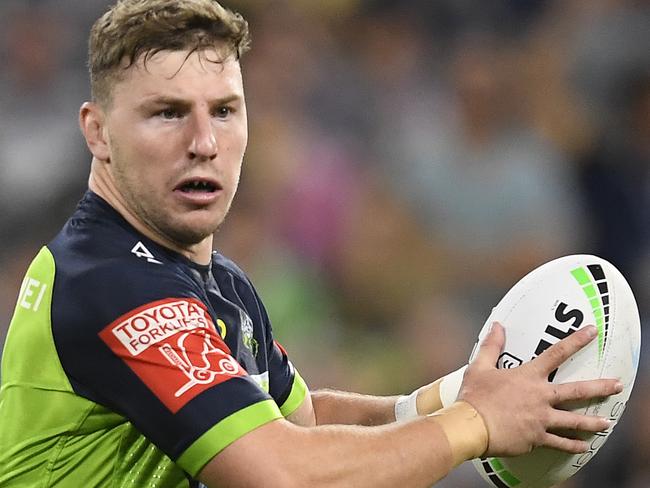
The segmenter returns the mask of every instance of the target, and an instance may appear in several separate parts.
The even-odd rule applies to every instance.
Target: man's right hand
[[[596,335],[596,327],[590,326],[584,327],[549,348],[538,357],[514,369],[497,369],[495,365],[505,343],[505,332],[502,326],[495,323],[482,344],[475,359],[469,366],[465,374],[458,398],[472,405],[482,417],[488,432],[488,446],[485,455],[496,456],[512,456],[526,453],[539,446],[544,446],[572,453],[579,453],[587,450],[587,442],[567,437],[557,432],[569,430],[574,431],[598,432],[608,428],[608,421],[599,417],[584,415],[560,409],[562,403],[605,397],[622,391],[622,384],[617,379],[605,379],[559,384],[548,383],[548,375],[574,354],[591,342]]]

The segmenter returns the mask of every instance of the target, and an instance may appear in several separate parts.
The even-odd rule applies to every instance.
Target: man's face
[[[113,88],[111,105],[107,110],[105,127],[110,156],[110,172],[117,190],[131,212],[143,223],[157,233],[182,245],[196,244],[212,234],[225,218],[237,188],[247,140],[247,120],[240,64],[232,55],[218,64],[209,60],[222,59],[217,51],[195,52],[188,56],[188,51],[163,51],[148,59],[145,68],[141,58]]]

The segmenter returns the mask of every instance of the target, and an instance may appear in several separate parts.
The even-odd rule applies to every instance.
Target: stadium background
[[[231,0],[225,4],[244,13],[250,20],[255,49],[243,60],[250,118],[250,142],[238,197],[215,245],[250,273],[269,309],[278,336],[312,387],[331,387],[378,394],[406,392],[457,367],[466,360],[482,322],[501,295],[527,271],[551,258],[578,252],[594,252],[614,262],[631,281],[641,308],[645,342],[637,385],[621,425],[595,461],[562,488],[647,488],[650,484],[650,388],[648,338],[650,276],[650,2],[639,0],[326,0]],[[4,338],[22,276],[31,257],[59,229],[85,188],[90,158],[76,125],[77,108],[88,95],[84,56],[89,25],[110,2],[103,0],[1,1],[0,17],[0,344]],[[481,487],[471,467],[461,468],[439,487]]]

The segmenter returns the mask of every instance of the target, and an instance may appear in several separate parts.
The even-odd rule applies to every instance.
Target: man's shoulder
[[[171,280],[181,285],[191,285],[193,281],[186,265],[163,248],[139,235],[122,231],[109,225],[92,228],[76,229],[69,225],[47,246],[54,258],[56,266],[56,280],[71,285],[76,283],[82,286],[118,286],[131,291],[135,287],[144,285],[148,287],[163,286]]]
[[[100,315],[102,322],[148,303],[170,298],[192,298],[201,299],[201,287],[190,266],[179,256],[141,235],[114,212],[85,198],[57,236],[47,246],[53,257],[55,268],[53,305],[69,319],[73,317],[78,319],[85,316],[84,310]]]
[[[70,259],[76,264],[89,263],[95,267],[107,262],[113,265],[126,265],[130,262],[134,263],[141,261],[151,264],[162,265],[162,258],[155,254],[163,254],[157,245],[147,239],[139,233],[131,226],[107,203],[95,194],[88,192],[80,202],[77,208],[54,239],[47,246],[59,261]]]

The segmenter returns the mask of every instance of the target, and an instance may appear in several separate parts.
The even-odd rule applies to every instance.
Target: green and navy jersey
[[[285,351],[274,341],[267,313],[247,276],[231,261],[215,252],[209,266],[202,266],[149,240],[127,223],[108,203],[89,191],[57,237],[39,252],[29,268],[21,288],[2,357],[0,400],[0,487],[138,487],[188,487],[198,485],[193,479],[209,460],[234,441],[259,426],[295,411],[309,391],[291,364]]]

